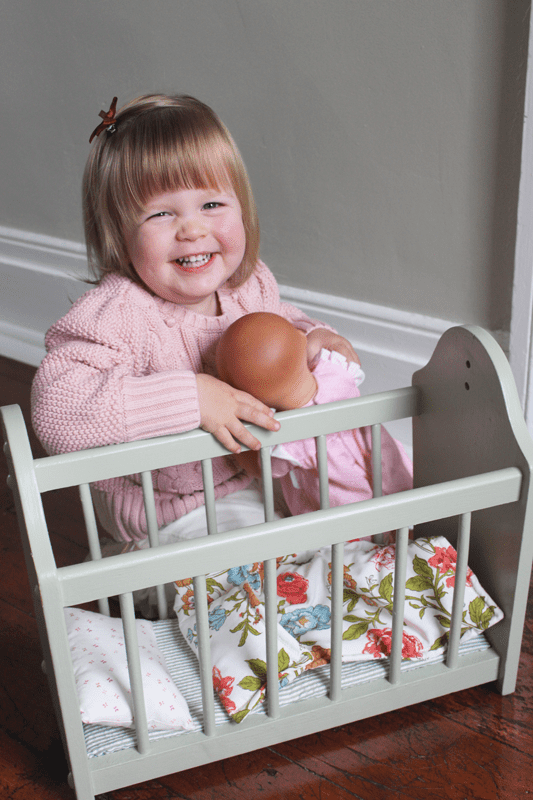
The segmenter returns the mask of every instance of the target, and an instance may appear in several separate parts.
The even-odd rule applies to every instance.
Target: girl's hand
[[[323,348],[327,350],[339,352],[342,355],[350,362],[354,362],[360,365],[360,359],[349,341],[335,332],[325,328],[317,328],[307,333],[307,354],[308,364],[311,364],[314,359]]]
[[[198,394],[201,420],[200,424],[201,428],[213,434],[224,447],[236,454],[241,452],[241,447],[238,442],[253,450],[258,450],[261,446],[260,441],[247,430],[241,420],[255,424],[268,430],[277,431],[281,425],[273,417],[274,412],[267,406],[249,394],[238,390],[212,376],[205,374],[197,374]]]

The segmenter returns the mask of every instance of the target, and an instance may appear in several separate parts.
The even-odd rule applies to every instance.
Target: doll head
[[[159,193],[182,189],[232,189],[240,202],[246,238],[246,247],[242,263],[229,281],[233,288],[243,284],[252,273],[258,258],[259,244],[259,229],[255,204],[245,167],[236,145],[227,129],[211,108],[190,96],[145,95],[123,106],[116,114],[114,124],[100,133],[94,141],[85,169],[83,181],[83,213],[89,264],[99,278],[110,272],[117,272],[139,282],[126,251],[125,233],[132,228],[135,218],[149,199]]]
[[[302,407],[314,396],[317,390],[316,381],[307,364],[307,346],[305,334],[281,316],[265,312],[256,312],[244,316],[235,321],[222,335],[217,346],[216,363],[219,378],[238,389],[246,392],[279,411]]]

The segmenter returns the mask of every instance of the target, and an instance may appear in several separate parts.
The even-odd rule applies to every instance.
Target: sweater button
[[[170,328],[174,327],[176,323],[177,320],[173,317],[171,317],[165,319],[165,324]]]

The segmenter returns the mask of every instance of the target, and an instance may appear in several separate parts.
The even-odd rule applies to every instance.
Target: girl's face
[[[132,264],[144,284],[159,297],[205,315],[218,314],[216,292],[237,270],[243,259],[246,241],[240,204],[233,191],[216,189],[178,189],[153,196],[143,209],[131,231],[126,232],[126,246]]]

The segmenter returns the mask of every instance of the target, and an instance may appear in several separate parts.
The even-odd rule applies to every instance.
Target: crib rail
[[[118,477],[126,474],[126,469],[131,474],[227,455],[227,450],[209,434],[198,429],[189,432],[154,439],[107,446],[81,452],[75,452],[34,460],[34,471],[39,491],[43,492]],[[270,432],[252,425],[246,425],[266,447],[340,431],[414,416],[419,412],[420,393],[416,387],[407,387],[370,396],[280,413],[276,416],[282,425],[278,432]]]
[[[281,554],[334,545],[364,535],[374,535],[393,528],[397,529],[518,501],[523,477],[518,469],[511,467],[502,470],[447,482],[435,487],[425,487],[387,496],[240,529],[211,537],[165,545],[145,551],[131,552],[95,563],[87,562],[67,566],[56,570],[64,606],[88,602],[98,597],[130,592],[136,589],[179,580],[203,573],[215,572],[238,565],[273,559]],[[142,577],[139,581],[139,567],[142,563]]]

